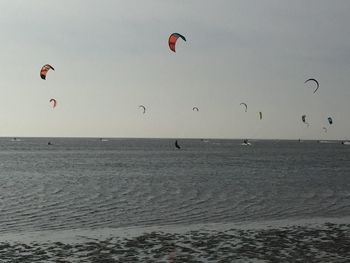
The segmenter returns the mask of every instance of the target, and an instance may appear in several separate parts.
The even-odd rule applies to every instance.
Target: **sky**
[[[350,26],[350,2],[346,0],[288,0],[179,0],[175,1],[161,0],[144,1],[140,0],[121,1],[117,0],[61,0],[6,0],[0,2],[0,136],[19,137],[120,137],[153,138],[241,138],[264,139],[350,139]],[[176,54],[168,49],[168,36],[176,31],[186,37],[187,41],[178,40]],[[56,69],[48,73],[47,80],[42,80],[39,75],[40,68],[48,62]],[[313,94],[314,85],[303,84],[307,78],[316,78],[320,84],[319,90]],[[48,101],[54,97],[59,105],[53,110]],[[311,126],[306,126],[301,120],[304,113]],[[330,115],[335,123],[331,127],[326,120]],[[241,102],[248,103],[248,111],[244,112]],[[141,104],[147,108],[146,114],[142,114]],[[259,111],[263,112],[263,119],[259,120]],[[192,111],[192,107],[199,107],[199,112]],[[327,134],[321,127],[328,127]]]

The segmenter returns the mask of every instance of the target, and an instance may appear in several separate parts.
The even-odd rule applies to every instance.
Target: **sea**
[[[252,140],[248,146],[241,140],[195,139],[177,139],[181,149],[175,147],[175,139],[62,138],[0,138],[0,262],[350,262],[350,145],[334,141]]]

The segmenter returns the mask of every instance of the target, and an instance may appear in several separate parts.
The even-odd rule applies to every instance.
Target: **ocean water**
[[[343,219],[350,216],[350,146],[335,142],[327,143],[265,140],[253,141],[251,146],[243,146],[239,140],[219,140],[179,139],[181,150],[174,148],[174,139],[114,139],[104,140],[83,138],[79,139],[55,138],[51,139],[39,138],[26,138],[16,141],[3,137],[0,141],[0,235],[5,236],[29,233],[39,233],[73,231],[95,231],[135,227],[187,226],[205,224],[238,224],[256,222],[270,222],[281,220],[295,221],[319,218]],[[202,258],[199,262],[217,262],[218,258],[211,260]],[[12,254],[7,256],[10,263],[12,259]],[[47,145],[50,140],[54,145]]]

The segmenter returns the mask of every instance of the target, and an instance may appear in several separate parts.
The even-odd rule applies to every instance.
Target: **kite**
[[[333,123],[333,119],[330,117],[328,117],[328,121],[331,126]]]
[[[245,106],[245,112],[247,112],[247,108],[248,108],[246,103],[242,103],[244,102],[241,103],[239,104]]]
[[[54,98],[50,99],[50,101],[48,101],[52,104],[52,108],[55,108],[57,106],[57,102],[56,99],[52,99]]]
[[[302,119],[303,123],[307,124],[308,128],[309,126],[309,124],[306,120],[306,115],[302,115]]]
[[[313,78],[309,78],[311,79],[307,79],[304,83],[306,83],[310,81],[314,82],[316,84],[316,88],[313,93],[314,93],[318,90],[319,86],[319,82],[315,79]]]
[[[174,52],[176,52],[175,48],[176,44],[177,41],[179,37],[183,39],[185,42],[186,40],[186,38],[180,34],[178,33],[174,33],[169,36],[168,45],[169,43],[169,48]]]
[[[46,76],[48,72],[50,69],[55,70],[51,65],[47,64],[46,64],[41,68],[40,73],[40,77],[44,80],[46,80]]]
[[[145,114],[146,110],[145,106],[141,105],[138,105],[140,106],[138,107],[143,109],[143,114]]]

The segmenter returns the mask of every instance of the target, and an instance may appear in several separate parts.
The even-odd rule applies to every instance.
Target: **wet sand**
[[[319,225],[306,225],[282,226],[263,228],[237,228],[217,230],[203,229],[189,230],[177,233],[171,231],[167,232],[159,230],[124,236],[113,235],[107,238],[82,238],[79,242],[49,241],[4,241],[0,241],[0,256],[1,262],[19,262],[23,263],[42,262],[99,262],[103,263],[120,262],[350,262],[350,224],[323,223]]]

